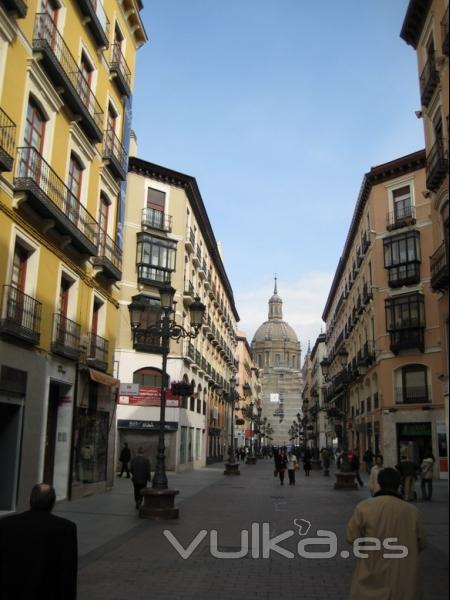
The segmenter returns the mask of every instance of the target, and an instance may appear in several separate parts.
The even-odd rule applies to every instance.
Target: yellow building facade
[[[103,489],[112,482],[113,426],[118,383],[113,366],[118,310],[118,284],[122,271],[121,234],[124,208],[130,112],[137,49],[147,40],[141,17],[142,4],[135,0],[81,0],[77,2],[66,0],[0,1],[0,282],[1,286],[0,341],[0,446],[6,461],[7,484],[0,493],[0,511],[25,507],[31,485],[41,480],[54,484],[59,499]]]
[[[322,316],[326,322],[327,410],[339,447],[358,449],[361,459],[366,449],[383,454],[386,466],[395,466],[403,455],[420,464],[425,452],[430,450],[441,459],[436,464],[436,474],[446,478],[445,427],[444,397],[441,382],[442,339],[439,325],[438,302],[431,285],[429,257],[434,246],[434,239],[430,198],[422,193],[426,188],[426,158],[423,150],[371,169],[364,177],[343,251]]]

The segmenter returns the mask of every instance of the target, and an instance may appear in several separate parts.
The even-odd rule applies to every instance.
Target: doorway
[[[44,471],[44,482],[52,486],[53,484],[55,459],[56,437],[58,418],[58,411],[60,396],[60,390],[58,384],[51,382],[50,386],[48,402],[47,419],[45,446]]]
[[[23,410],[23,400],[12,401],[8,398],[3,399],[0,395],[0,471],[2,474],[2,484],[0,487],[0,511],[10,511],[15,509],[18,480],[19,462],[22,430]]]

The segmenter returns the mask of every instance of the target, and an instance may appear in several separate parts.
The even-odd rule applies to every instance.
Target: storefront
[[[71,497],[74,498],[108,489],[113,485],[114,453],[115,430],[114,426],[117,396],[119,384],[118,380],[104,373],[91,369],[84,369],[80,372],[79,383],[79,390],[74,420],[73,451],[73,463],[71,487]]]
[[[144,454],[150,461],[152,471],[154,471],[159,437],[159,428],[160,424],[159,420],[117,419],[118,439],[118,448],[121,448],[126,441],[131,451],[132,457],[136,455],[138,448],[142,448]],[[165,441],[166,469],[170,471],[175,470],[176,462],[176,439],[178,428],[178,422],[174,421],[165,421]]]
[[[399,462],[403,456],[419,465],[420,465],[424,457],[425,452],[429,450],[433,451],[432,442],[432,422],[410,422],[408,423],[397,423],[397,458]]]

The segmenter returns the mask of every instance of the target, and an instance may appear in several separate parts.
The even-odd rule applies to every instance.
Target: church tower
[[[259,327],[254,336],[251,347],[253,359],[260,371],[260,376],[262,391],[262,416],[267,418],[273,429],[273,445],[291,445],[289,430],[301,409],[302,402],[301,397],[302,383],[301,366],[301,348],[296,333],[290,325],[283,320],[283,302],[278,293],[277,284],[277,278],[275,277],[274,293],[269,300],[268,320]]]

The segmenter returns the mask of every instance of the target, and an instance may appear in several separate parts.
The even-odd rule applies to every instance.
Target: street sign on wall
[[[138,406],[160,406],[161,392],[159,387],[140,386],[139,394],[136,395],[124,394],[120,396],[119,403],[122,404]],[[166,392],[166,407],[179,407],[179,397],[172,394],[169,388]]]

